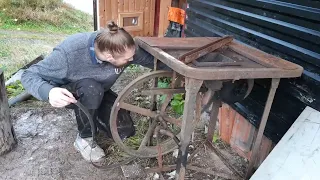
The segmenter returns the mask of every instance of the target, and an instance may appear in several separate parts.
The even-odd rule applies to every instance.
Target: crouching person
[[[98,131],[104,131],[111,137],[109,126],[109,120],[111,108],[117,96],[117,94],[109,90],[126,67],[130,64],[137,64],[152,68],[153,66],[153,56],[142,49],[136,46],[134,40],[130,34],[123,29],[118,27],[114,22],[110,22],[106,28],[96,32],[79,33],[70,36],[54,48],[52,52],[43,60],[38,63],[31,66],[23,73],[21,81],[26,90],[35,97],[40,100],[47,101],[54,107],[62,108],[62,107],[74,109],[78,128],[78,134],[74,143],[75,148],[79,151],[85,160],[95,162],[100,162],[104,159],[105,153],[99,146],[91,147],[92,137],[92,131],[86,116],[74,103],[78,101],[88,109]],[[123,109],[123,115],[119,116],[119,122],[123,122],[119,126],[122,138],[132,136],[135,132],[132,120],[128,112]]]

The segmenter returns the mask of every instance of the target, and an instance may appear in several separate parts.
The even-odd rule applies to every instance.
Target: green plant
[[[213,137],[212,142],[215,143],[219,140],[219,136],[218,133],[214,133]]]
[[[126,69],[126,71],[134,72],[138,72],[142,69],[141,68],[139,65],[134,64],[130,64]]]
[[[184,104],[185,100],[184,99],[183,94],[174,94],[173,99],[170,104],[173,110],[180,115],[182,115],[184,110]]]
[[[7,94],[8,98],[14,97],[18,95],[24,91],[24,88],[20,81],[16,81],[16,82],[11,84],[7,86],[6,87]]]
[[[173,98],[170,103],[171,106],[174,112],[180,115],[184,114],[183,113],[184,107],[184,102],[185,102],[184,98],[184,94],[175,94],[174,93]],[[158,83],[158,87],[161,88],[168,88],[171,82],[171,78],[159,78]],[[161,95],[160,98],[160,102],[163,103],[166,97],[166,95]]]

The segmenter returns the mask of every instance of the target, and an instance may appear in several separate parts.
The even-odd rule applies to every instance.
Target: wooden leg
[[[189,78],[186,78],[185,86],[186,92],[184,108],[183,119],[181,130],[180,146],[179,151],[177,164],[176,175],[176,180],[183,180],[185,176],[187,160],[188,150],[189,144],[191,139],[191,135],[193,131],[193,126],[192,121],[194,120],[195,116],[196,102],[197,94],[203,82],[202,80],[198,80]]]
[[[257,157],[259,150],[261,142],[266,125],[270,111],[274,97],[280,81],[280,79],[272,79],[272,82],[268,97],[266,104],[261,121],[259,127],[258,133],[256,138],[250,159],[249,165],[247,169],[246,178],[247,179],[248,179],[252,176],[253,172],[253,167]]]
[[[210,115],[210,120],[208,129],[207,140],[210,142],[212,142],[213,137],[217,121],[218,117],[219,109],[221,105],[221,101],[215,98],[212,103],[212,107]]]

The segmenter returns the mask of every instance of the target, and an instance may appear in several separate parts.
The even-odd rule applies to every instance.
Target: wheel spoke
[[[166,97],[162,105],[161,106],[160,112],[163,113],[164,113],[171,100],[173,96],[172,94],[168,94],[167,96],[166,94]]]
[[[182,121],[178,119],[172,118],[166,115],[162,115],[162,118],[166,121],[177,126],[181,127],[182,123]]]
[[[148,109],[143,108],[129,104],[128,103],[120,102],[118,105],[119,108],[125,109],[129,111],[133,112],[146,116],[148,116],[152,118],[156,116],[156,113]]]
[[[143,95],[163,95],[172,94],[185,93],[185,89],[183,87],[181,88],[174,88],[176,89],[168,88],[153,88],[149,90],[144,90],[140,93]]]
[[[142,150],[146,145],[149,141],[151,136],[153,136],[153,132],[157,124],[157,121],[154,119],[150,125],[147,132],[144,137],[140,145],[138,150]]]

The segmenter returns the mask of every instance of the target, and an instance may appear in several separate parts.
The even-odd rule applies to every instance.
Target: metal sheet
[[[320,110],[320,20],[320,1],[316,1],[262,0],[257,1],[229,0],[188,0],[187,16],[185,33],[187,37],[197,37],[201,36],[212,37],[219,37],[227,35],[231,35],[238,41],[294,63],[298,64],[305,69],[301,78],[287,80],[287,79],[282,80],[279,87],[266,129],[265,135],[277,143],[307,105],[315,109]],[[256,80],[253,91],[247,99],[239,103],[232,105],[239,113],[248,119],[251,123],[257,127],[260,122],[263,106],[267,96],[267,91],[271,83],[266,80]]]

